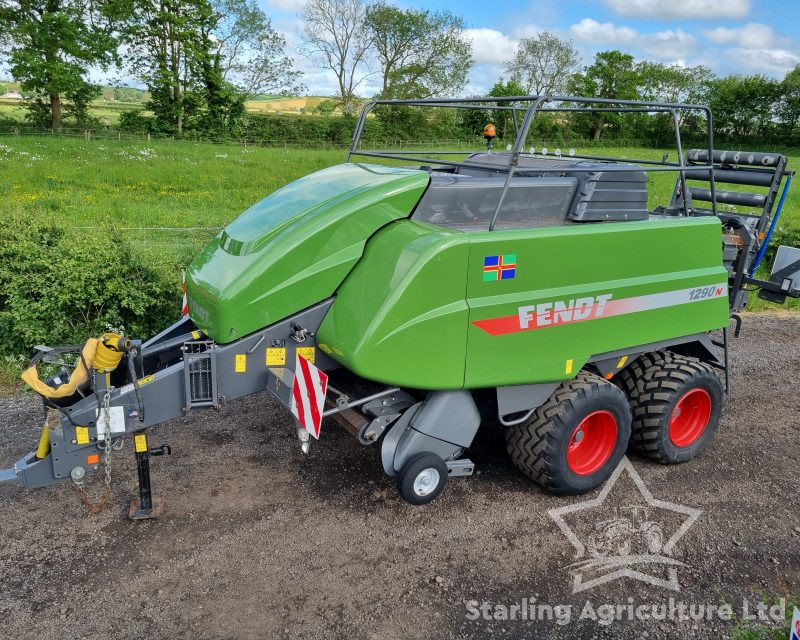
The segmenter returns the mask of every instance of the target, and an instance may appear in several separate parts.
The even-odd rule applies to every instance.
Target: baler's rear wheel
[[[711,367],[699,361],[675,355],[662,353],[643,356],[620,376],[620,383],[628,394],[633,414],[631,449],[665,464],[684,462],[698,455],[711,441],[719,423],[724,394],[722,383]]]
[[[625,453],[630,435],[631,416],[628,401],[620,389],[596,375],[583,372],[574,379],[563,383],[542,406],[537,409],[529,420],[506,431],[507,450],[514,464],[527,476],[544,488],[561,494],[579,494],[597,487],[609,477]]]

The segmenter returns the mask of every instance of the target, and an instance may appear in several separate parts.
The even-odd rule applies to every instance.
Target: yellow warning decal
[[[282,366],[286,364],[286,348],[266,348],[266,366]]]
[[[565,365],[565,374],[572,374],[573,370],[573,359],[567,359]]]
[[[139,386],[142,386],[151,382],[155,379],[155,375],[150,375],[139,379],[138,384],[139,382]]]
[[[147,451],[147,440],[146,436],[143,432],[142,434],[135,434],[134,439],[135,453],[143,453]]]
[[[201,332],[196,330],[191,332],[192,337],[196,340],[199,340],[201,336]]]
[[[302,348],[297,348],[296,353],[304,358],[311,363],[315,363],[315,347],[304,347]]]
[[[620,358],[617,365],[617,369],[619,369],[623,367],[627,361],[628,357],[629,356],[625,355]]]
[[[236,354],[235,359],[235,373],[242,373],[246,372],[246,358],[247,358],[246,354]]]
[[[80,445],[87,444],[90,442],[89,435],[89,431],[88,427],[77,426],[75,427],[76,439],[76,443]]]

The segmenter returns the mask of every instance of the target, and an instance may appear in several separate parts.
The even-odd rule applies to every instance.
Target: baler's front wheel
[[[507,450],[514,464],[527,476],[544,488],[562,494],[577,494],[592,490],[601,484],[609,477],[624,455],[630,435],[631,419],[628,401],[620,389],[596,375],[584,372],[574,379],[563,383],[542,406],[537,409],[529,420],[506,431]]]
[[[632,433],[630,445],[632,449],[664,464],[672,464],[686,461],[698,455],[711,441],[719,423],[724,394],[722,383],[711,367],[698,361],[675,355],[664,357],[644,358],[645,367],[641,367],[637,375],[628,375],[629,381],[625,386],[629,396],[633,415]]]
[[[447,483],[449,471],[447,465],[438,455],[431,453],[421,453],[407,460],[397,477],[397,487],[402,498],[411,504],[417,506],[429,503],[441,494]]]

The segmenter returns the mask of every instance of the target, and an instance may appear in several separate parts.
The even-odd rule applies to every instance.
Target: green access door
[[[531,229],[470,233],[466,300],[469,308],[465,381],[467,388],[571,379],[592,355],[724,327],[729,321],[727,272],[722,265],[720,224],[717,217],[632,222],[579,224]]]

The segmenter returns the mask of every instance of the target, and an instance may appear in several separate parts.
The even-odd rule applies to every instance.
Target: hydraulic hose
[[[766,252],[772,235],[779,219],[793,176],[789,175],[786,180],[778,205],[777,209],[773,217],[769,228],[754,262],[749,272],[751,278],[759,266]]]

